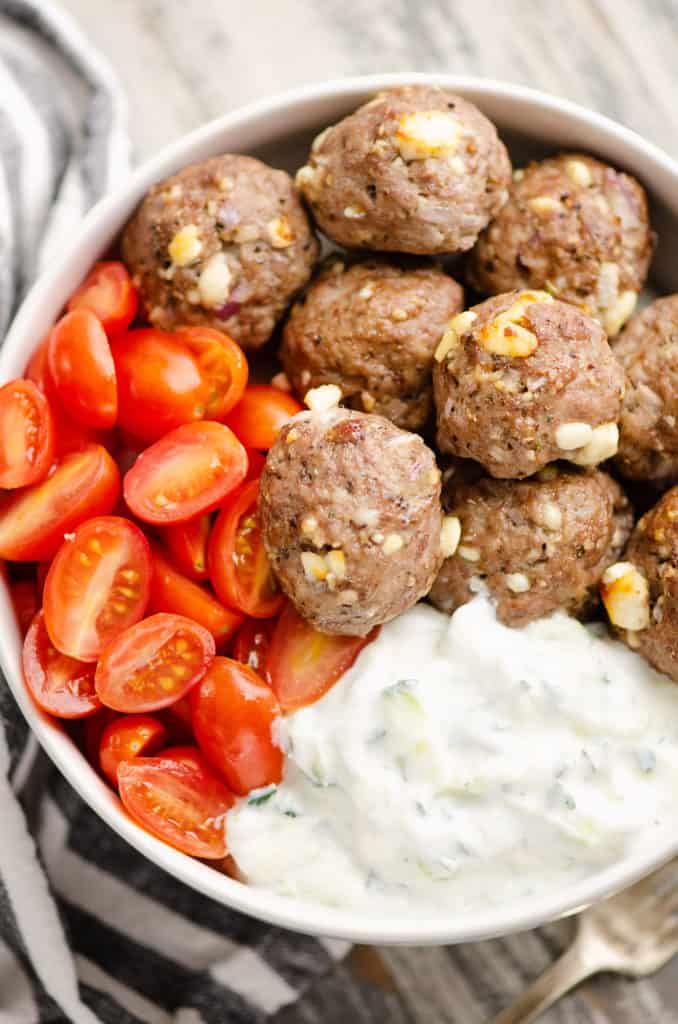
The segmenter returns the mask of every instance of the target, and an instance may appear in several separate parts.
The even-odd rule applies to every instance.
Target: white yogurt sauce
[[[377,910],[468,910],[540,893],[582,877],[655,840],[658,830],[678,821],[678,687],[651,669],[638,655],[608,638],[601,627],[585,627],[560,612],[517,631],[498,624],[488,598],[481,595],[449,617],[420,604],[382,629],[379,639],[363,651],[353,668],[319,702],[283,720],[279,731],[288,756],[284,781],[278,788],[251,794],[228,815],[229,849],[249,883],[320,904]]]

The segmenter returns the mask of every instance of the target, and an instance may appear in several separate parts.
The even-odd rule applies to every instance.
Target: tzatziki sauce
[[[386,626],[353,666],[320,701],[279,721],[279,740],[288,755],[283,783],[243,798],[228,817],[229,848],[246,882],[307,901],[336,906],[449,913],[450,909],[470,910],[546,893],[607,866],[656,839],[659,831],[678,824],[678,686],[653,670],[640,656],[609,637],[601,625],[585,626],[561,612],[516,630],[498,623],[488,597],[480,595],[449,617],[421,603]]]

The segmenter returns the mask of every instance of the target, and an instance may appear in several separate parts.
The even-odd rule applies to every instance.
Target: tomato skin
[[[81,450],[91,443],[100,443],[106,446],[109,438],[105,432],[92,429],[78,423],[67,414],[58,398],[55,386],[50,377],[47,362],[47,341],[44,341],[33,353],[25,371],[25,377],[34,383],[48,400],[52,414],[55,451],[56,458],[60,458],[71,452]]]
[[[166,708],[158,712],[158,716],[168,730],[170,742],[178,744],[194,743],[190,703],[190,696],[186,695]]]
[[[47,357],[49,372],[60,401],[77,421],[87,427],[105,429],[111,428],[116,423],[118,406],[116,373],[109,343],[105,331],[96,316],[87,309],[76,309],[60,319],[50,333],[47,345]]]
[[[174,614],[156,613],[130,627],[117,637],[104,649],[97,666],[95,676],[96,689],[102,704],[115,710],[128,713],[141,713],[157,711],[177,701],[198,683],[213,660],[215,652],[214,639],[209,631],[186,617]]]
[[[267,558],[261,537],[257,506],[260,481],[251,481],[244,486],[227,506],[221,510],[213,526],[208,546],[208,568],[213,587],[222,601],[254,618],[268,618],[276,616],[284,606],[284,596],[278,588]]]
[[[183,425],[173,430],[143,452],[124,477],[124,496],[127,504],[134,515],[143,521],[161,526],[186,521],[216,508],[244,479],[247,468],[247,458],[245,450],[229,429],[222,424],[210,421]]]
[[[43,598],[46,626],[54,646],[63,653],[82,661],[96,661],[108,643],[144,616],[149,601],[153,568],[149,543],[139,528],[129,520],[116,516],[104,516],[86,520],[60,547],[51,565],[46,578]]]
[[[222,420],[240,401],[247,385],[249,371],[247,359],[239,345],[226,333],[215,329],[201,326],[189,326],[176,329],[174,333],[190,350],[196,358],[209,389],[209,394],[206,405],[205,419]]]
[[[185,522],[167,526],[161,530],[161,536],[171,553],[172,559],[180,572],[192,579],[204,581],[209,578],[207,563],[207,545],[212,523],[208,514],[196,517]]]
[[[172,846],[189,855],[206,859],[220,859],[226,855],[225,818],[234,801],[232,794],[201,758],[194,763],[184,754],[176,758],[168,756],[137,758],[121,762],[118,768],[118,783],[121,800],[128,813],[145,829]]]
[[[177,613],[191,619],[208,630],[212,635],[217,646],[228,642],[245,619],[242,614],[224,606],[203,587],[177,572],[158,548],[153,548],[153,582],[151,592],[150,607],[155,612]]]
[[[58,652],[52,645],[45,627],[43,611],[38,611],[25,637],[22,655],[24,678],[28,689],[36,704],[43,710],[54,716],[69,719],[81,718],[93,714],[102,707],[94,687],[94,666],[81,663]]]
[[[232,653],[234,659],[248,666],[260,676],[268,682],[267,669],[266,663],[273,632],[276,624],[276,619],[260,620],[250,618],[239,629],[234,642]]]
[[[108,514],[116,504],[120,489],[120,480],[117,466],[106,450],[97,444],[65,456],[45,480],[24,489],[0,496],[0,557],[12,561],[39,561],[51,559],[63,541],[65,533],[72,531],[86,519],[95,516]]]
[[[217,657],[198,686],[191,693],[192,722],[197,743],[206,758],[225,780],[229,788],[238,795],[245,795],[253,789],[281,782],[284,757],[282,751],[272,742],[271,727],[281,710],[271,689],[252,669],[232,659]]]
[[[277,697],[283,712],[290,712],[311,704],[320,699],[351,666],[362,649],[378,635],[380,627],[375,627],[367,637],[322,634],[300,617],[292,604],[288,603],[277,623],[271,641],[266,662],[266,666],[272,689]]]
[[[117,337],[112,347],[118,383],[118,422],[123,429],[148,443],[156,441],[169,431],[183,424],[204,418],[210,391],[197,360],[187,345],[171,334],[152,328],[139,328],[127,332]]]
[[[54,422],[49,402],[33,382],[19,379],[11,382],[0,388],[0,488],[12,489],[36,483],[44,479],[52,465],[55,447]]]
[[[204,766],[209,770],[209,766],[204,757],[195,745],[187,744],[165,748],[162,752],[162,756],[166,758],[170,758],[185,764],[193,768],[200,768]]]
[[[109,338],[126,329],[134,319],[138,305],[138,296],[126,267],[119,261],[98,262],[84,281],[72,295],[67,305],[68,312],[80,309],[87,309],[98,318]]]
[[[22,636],[26,634],[32,622],[40,607],[40,598],[36,581],[27,579],[11,582],[10,587],[10,594],[17,622]]]
[[[117,768],[121,762],[135,757],[155,754],[166,744],[168,736],[166,728],[158,719],[148,715],[127,715],[118,717],[106,726],[100,739],[99,750],[99,763],[102,772],[117,789]]]
[[[264,454],[255,449],[247,448],[248,462],[248,468],[246,480],[257,480],[260,478],[264,468],[266,459]]]
[[[281,427],[304,408],[293,396],[288,393],[269,385],[253,385],[246,389],[241,400],[228,416],[227,423],[246,447],[267,451],[272,445]]]

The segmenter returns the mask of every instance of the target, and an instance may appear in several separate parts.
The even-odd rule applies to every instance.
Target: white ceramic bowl
[[[440,84],[475,102],[497,125],[516,162],[566,147],[593,153],[635,174],[651,193],[653,223],[660,236],[653,268],[654,283],[661,291],[678,291],[678,163],[639,136],[602,116],[570,103],[520,86],[485,80],[438,74],[395,74],[348,79],[304,87],[257,103],[220,118],[171,145],[133,174],[124,186],[97,205],[84,222],[69,251],[36,284],[18,314],[0,355],[0,383],[22,374],[29,355],[94,262],[108,248],[149,186],[191,162],[227,151],[252,153],[275,165],[293,170],[302,164],[311,139],[320,129],[344,116],[381,88],[415,82]],[[635,881],[678,851],[678,836],[667,835],[650,854],[632,855],[585,879],[543,896],[477,912],[428,917],[417,914],[378,915],[299,902],[243,885],[163,844],[136,826],[122,811],[118,799],[93,770],[55,721],[40,712],[26,695],[20,669],[20,641],[6,587],[0,583],[0,662],[17,700],[44,749],[83,799],[132,846],[178,879],[219,902],[275,924],[310,933],[373,943],[435,944],[475,940],[525,929],[576,911]]]

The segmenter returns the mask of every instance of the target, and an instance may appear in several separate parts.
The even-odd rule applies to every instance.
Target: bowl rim
[[[238,882],[183,854],[143,831],[126,815],[118,800],[58,725],[32,703],[20,674],[12,668],[19,636],[5,585],[0,586],[0,665],[31,730],[58,769],[93,811],[140,853],[184,883],[224,905],[270,923],[304,933],[366,943],[431,945],[475,941],[529,929],[577,911],[631,884],[678,853],[678,835],[657,842],[585,879],[573,882],[555,894],[469,912],[429,915],[417,913],[379,914],[306,902]],[[518,103],[592,132],[594,141],[633,157],[624,163],[646,168],[646,184],[658,194],[668,197],[670,188],[678,194],[678,163],[659,147],[607,117],[571,101],[523,85],[472,76],[422,72],[399,72],[348,77],[306,84],[255,101],[211,121],[169,144],[143,163],[88,213],[62,261],[42,274],[23,301],[0,351],[0,381],[8,378],[21,353],[28,353],[52,316],[45,311],[51,306],[55,315],[69,293],[105,247],[101,239],[118,233],[128,214],[149,185],[184,164],[202,157],[222,135],[298,110],[309,111],[338,99],[358,103],[365,94],[404,84],[437,84],[457,92],[482,105],[483,100]]]

